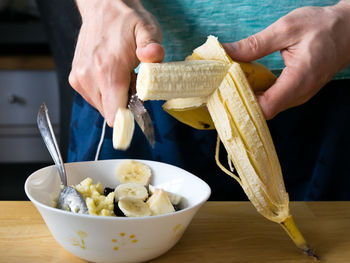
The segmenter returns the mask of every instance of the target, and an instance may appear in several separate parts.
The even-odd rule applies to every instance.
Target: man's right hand
[[[127,1],[117,0],[91,1],[76,0],[77,4],[81,14],[82,20],[82,24],[77,43],[71,71],[69,78],[69,82],[74,89],[83,96],[85,100],[98,110],[102,114],[106,120],[108,125],[112,127],[117,109],[120,107],[126,107],[128,98],[128,94],[130,83],[135,68],[140,62],[161,62],[164,57],[164,50],[161,44],[161,31],[159,25],[153,16],[144,9],[139,0],[131,0]]]

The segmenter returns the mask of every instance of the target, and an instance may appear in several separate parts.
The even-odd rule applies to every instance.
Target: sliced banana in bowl
[[[149,199],[146,202],[150,209],[152,213],[152,215],[160,215],[175,212],[175,210],[168,197],[166,193],[163,189],[156,189]]]
[[[130,197],[144,201],[148,198],[148,192],[145,186],[138,183],[132,182],[128,182],[130,183],[126,183],[118,185],[115,190],[115,201],[117,202],[122,199],[126,197]]]
[[[165,192],[169,199],[172,205],[178,206],[182,200],[182,196],[172,192],[166,191]],[[150,195],[153,195],[156,190],[160,188],[157,188],[157,187],[150,184],[149,184],[148,188]]]
[[[121,183],[115,189],[115,204],[125,216],[130,217],[156,215],[160,215],[174,212],[178,210],[178,206],[182,200],[182,196],[156,187],[150,184],[152,177],[152,171],[150,167],[141,162],[133,160],[125,160],[118,165],[116,176]],[[146,211],[145,205],[146,205],[149,211]]]
[[[132,182],[147,186],[150,182],[152,177],[152,171],[150,167],[140,162],[132,160],[125,160],[119,164],[116,175],[118,180],[122,183],[127,183]]]
[[[152,171],[149,166],[140,161],[130,160],[123,160],[117,167],[117,172],[118,184],[115,189],[108,187],[102,188],[102,184],[99,182],[95,185],[92,184],[92,179],[88,178],[84,180],[79,184],[75,186],[83,196],[88,205],[89,214],[133,217],[156,216],[171,213],[183,209],[185,205],[186,200],[180,195],[150,184],[152,177]],[[109,213],[90,213],[90,211],[102,208],[104,203],[106,203],[105,199],[110,201],[107,205]],[[101,199],[103,203],[99,204]],[[85,183],[87,180],[89,184]]]
[[[149,207],[145,202],[140,199],[138,199],[131,197],[125,197],[118,201],[118,206],[125,216],[130,217],[137,217],[150,216],[152,213]]]

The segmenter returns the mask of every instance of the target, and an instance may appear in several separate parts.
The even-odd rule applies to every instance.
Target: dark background
[[[42,6],[45,1],[25,0],[15,0],[11,1],[3,1],[0,11],[0,61],[4,61],[3,59],[9,59],[4,62],[0,63],[0,70],[25,70],[29,71],[38,69],[51,70],[55,70],[55,63],[70,63],[62,60],[67,58],[67,55],[57,54],[53,54],[51,46],[53,43],[60,44],[50,34],[50,28],[48,28],[49,15]],[[15,160],[10,162],[0,162],[0,170],[2,176],[0,186],[0,200],[28,200],[24,192],[24,184],[26,179],[30,174],[39,169],[53,163],[49,160],[34,162],[16,162]],[[59,93],[60,97],[59,101],[60,105],[60,130],[58,138],[64,161],[66,161],[69,132],[69,125],[73,91],[66,83],[60,83]],[[65,1],[69,6],[65,6],[67,12],[76,12],[72,3],[74,1]],[[16,60],[24,61],[24,63],[13,66],[6,61],[11,61]],[[62,72],[57,74],[57,81],[64,78]],[[68,57],[73,55],[74,50],[65,50],[63,47],[62,51],[71,53]],[[36,61],[29,64],[29,58]],[[47,20],[43,23],[45,17]]]

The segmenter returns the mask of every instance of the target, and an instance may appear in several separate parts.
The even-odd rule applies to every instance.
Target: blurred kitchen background
[[[48,106],[51,120],[65,160],[67,150],[69,118],[71,107],[70,99],[60,100],[60,93],[55,68],[46,30],[41,20],[36,0],[0,0],[0,167],[1,171],[0,200],[27,200],[23,189],[26,178],[34,171],[40,168],[53,163],[51,158],[44,144],[37,128],[36,117],[40,105],[44,100]]]

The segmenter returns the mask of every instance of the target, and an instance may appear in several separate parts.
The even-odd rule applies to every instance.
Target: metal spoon
[[[54,161],[58,170],[63,187],[60,193],[57,204],[57,208],[75,213],[84,214],[88,214],[88,209],[86,204],[83,198],[79,192],[74,188],[70,186],[67,186],[67,179],[65,169],[63,162],[52,127],[45,102],[41,106],[38,113],[37,118],[37,122],[40,132],[50,154]]]

